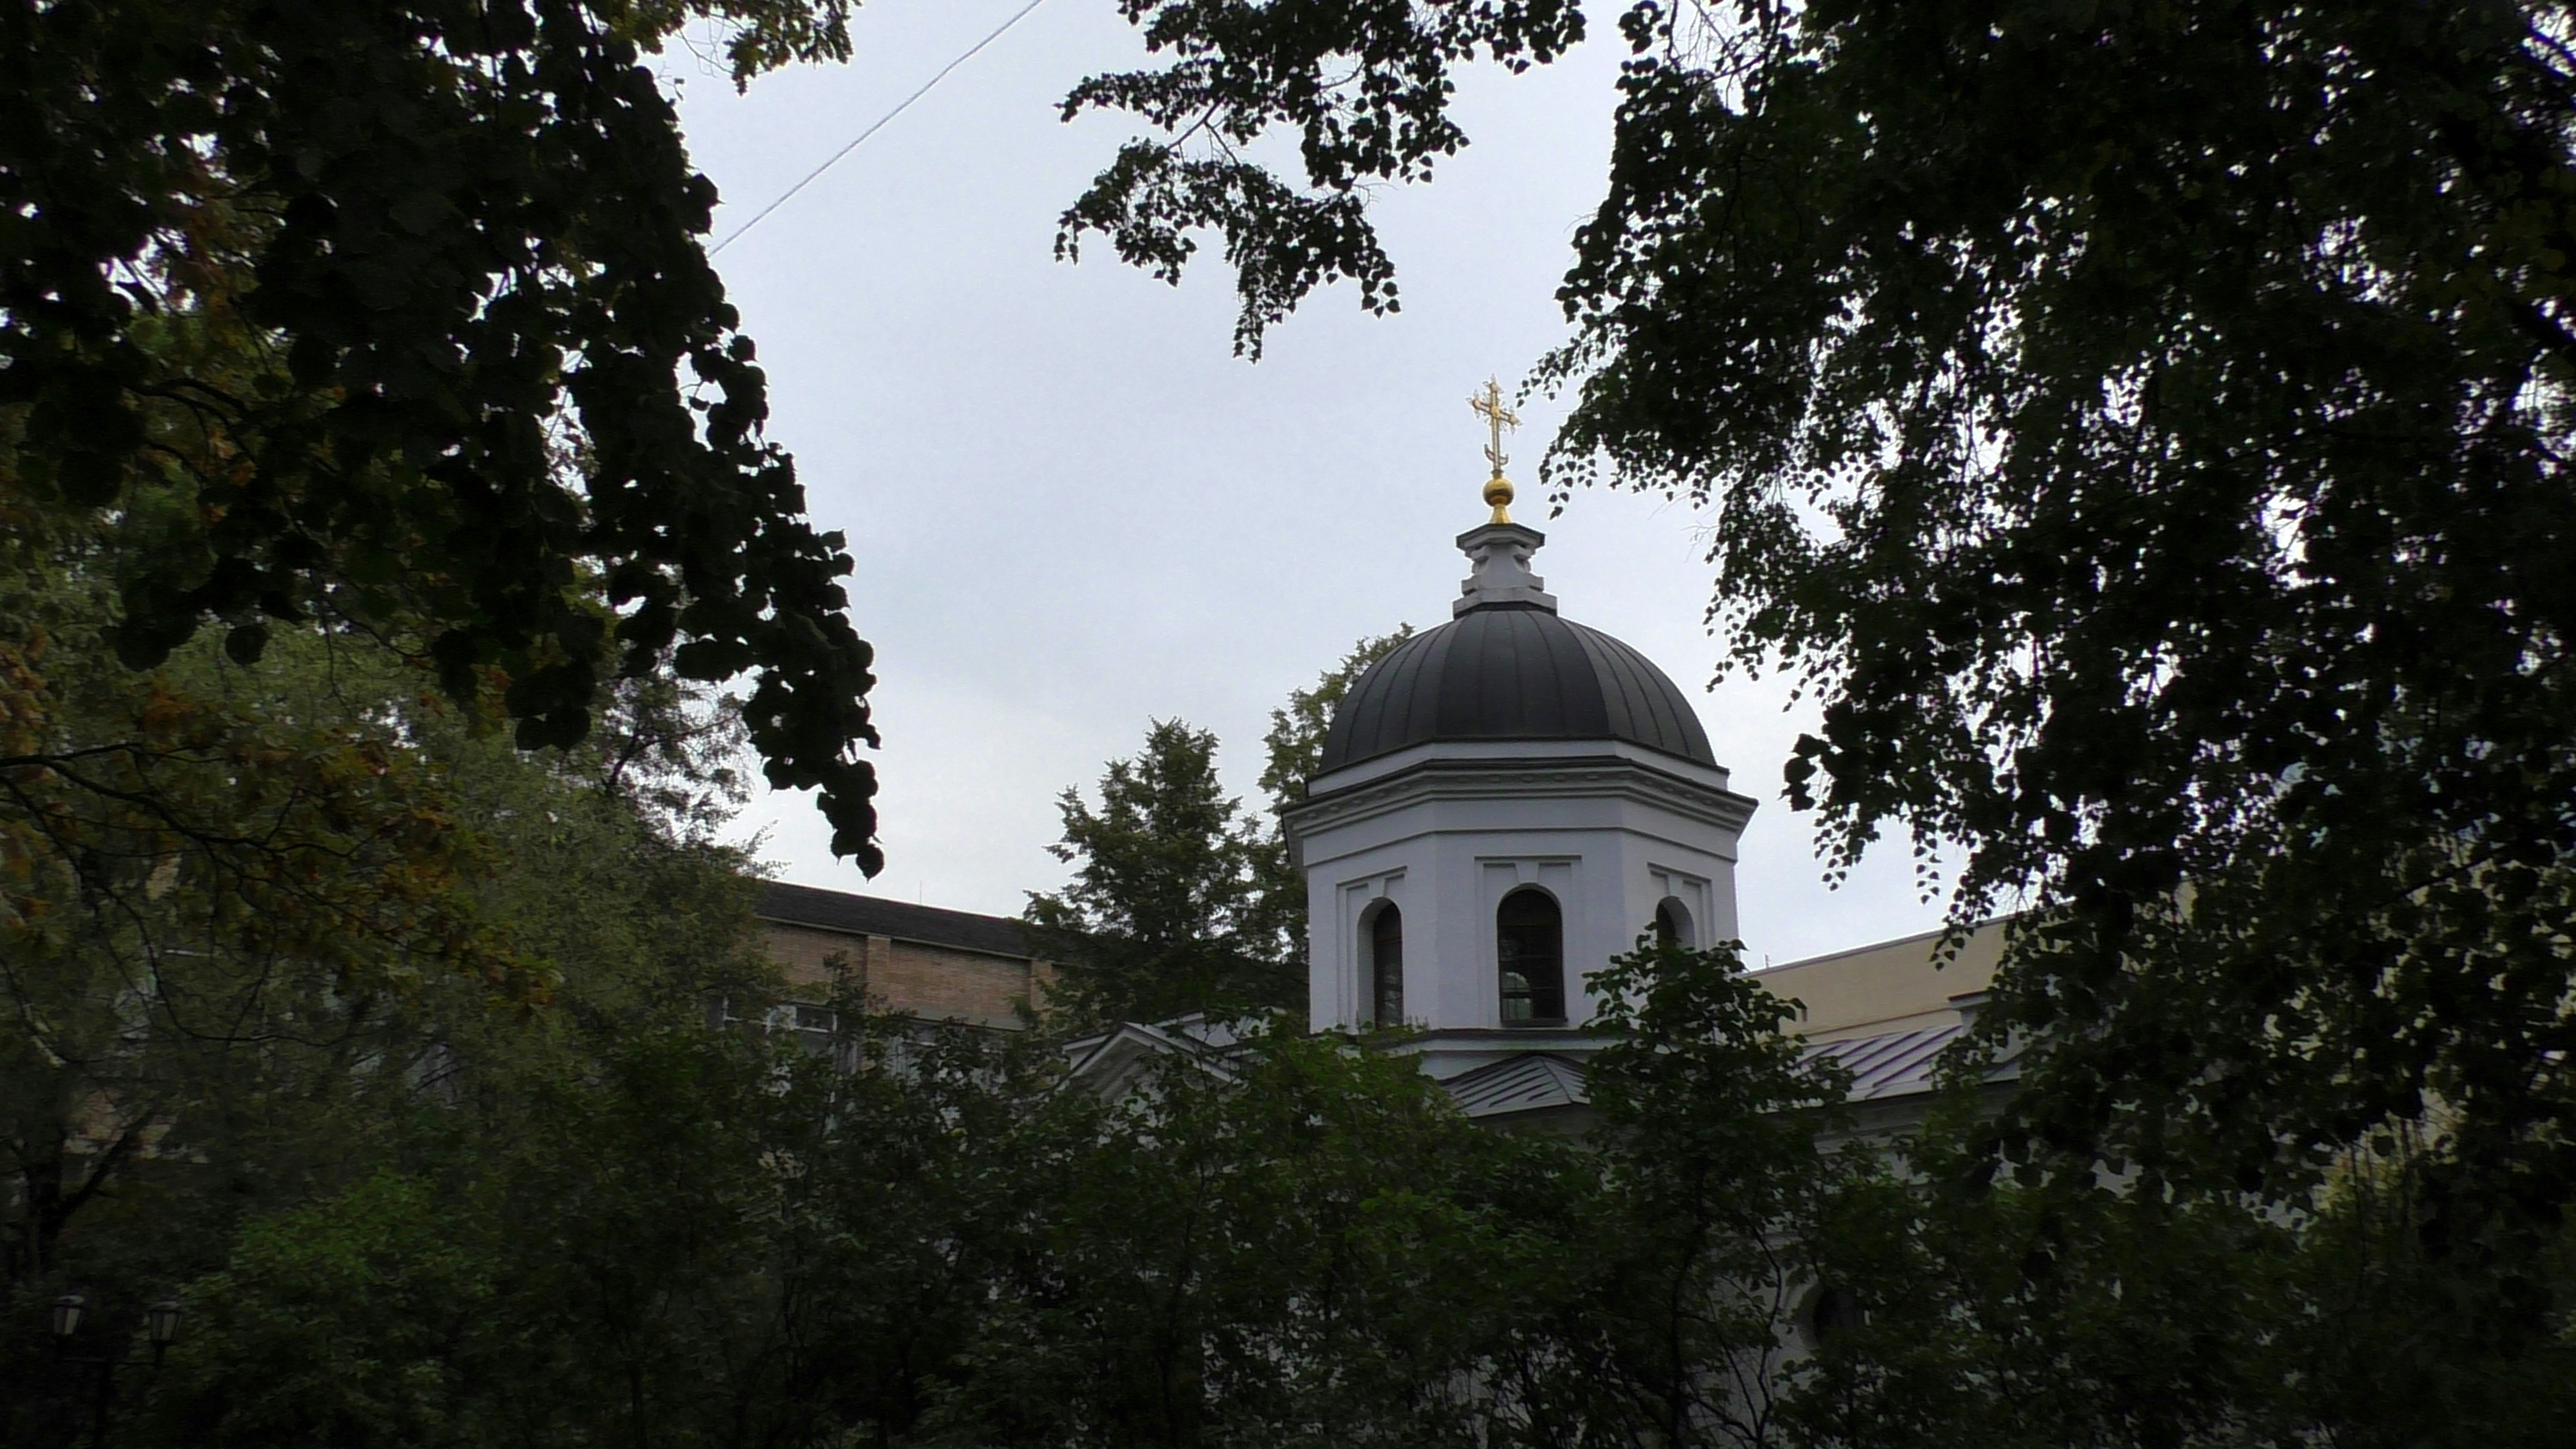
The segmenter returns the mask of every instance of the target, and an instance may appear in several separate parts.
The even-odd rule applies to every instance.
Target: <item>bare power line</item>
[[[1046,0],[1032,0],[962,54],[953,59],[909,95],[740,226],[709,249],[709,257],[714,256],[774,212],[915,103],[948,76],[1036,10]]]

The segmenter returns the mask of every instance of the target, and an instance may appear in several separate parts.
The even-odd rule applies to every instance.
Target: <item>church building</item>
[[[1499,391],[1477,401],[1497,424],[1486,521],[1456,538],[1470,565],[1449,621],[1405,641],[1358,678],[1338,707],[1305,799],[1282,822],[1307,885],[1309,1016],[1314,1031],[1409,1027],[1401,1046],[1476,1119],[1578,1128],[1586,1116],[1585,1061],[1605,1046],[1588,977],[1651,931],[1687,946],[1738,938],[1734,865],[1756,801],[1734,791],[1689,698],[1653,660],[1612,636],[1567,619],[1532,566],[1545,535],[1509,518],[1512,485],[1502,477]],[[1795,1029],[1851,1069],[1863,1121],[1899,1122],[1921,1109],[1937,1053],[1963,1032],[2000,955],[2000,930],[1987,926],[1943,964],[1937,932],[1767,969],[1758,979],[1802,1006]],[[810,981],[829,959],[897,1011],[1008,1026],[1046,980],[1009,921],[789,886],[772,886],[761,909],[782,964]],[[1076,1074],[1112,1091],[1146,1057],[1176,1051],[1221,1061],[1232,1040],[1221,1025],[1185,1022],[1129,1025],[1074,1044]]]
[[[1733,867],[1755,801],[1734,792],[1687,697],[1652,661],[1612,636],[1565,619],[1530,565],[1545,536],[1512,520],[1499,500],[1489,521],[1457,539],[1472,565],[1449,622],[1407,640],[1355,682],[1336,713],[1306,799],[1284,822],[1309,889],[1311,1022],[1317,1030],[1415,1025],[1425,1071],[1447,1081],[1537,1054],[1576,1062],[1602,1044],[1587,1029],[1598,1008],[1584,977],[1651,927],[1688,945],[1737,936]]]
[[[1470,566],[1449,622],[1406,641],[1355,682],[1336,713],[1306,799],[1284,822],[1308,886],[1310,1017],[1316,1031],[1405,1023],[1422,1066],[1478,1118],[1581,1115],[1584,1061],[1607,1042],[1589,1027],[1600,1008],[1586,978],[1649,931],[1687,946],[1738,938],[1734,866],[1756,801],[1733,791],[1688,696],[1652,661],[1615,637],[1564,618],[1531,563],[1545,536],[1510,519],[1498,425],[1485,497],[1492,516],[1456,539]],[[1986,930],[1946,970],[1935,966],[1937,934],[1792,964],[1761,978],[1807,1008],[1798,1029],[1854,1071],[1857,1101],[1890,1104],[1926,1093],[1934,1056],[1961,1033],[1999,953],[1999,933]],[[1503,421],[1496,390],[1478,408]]]

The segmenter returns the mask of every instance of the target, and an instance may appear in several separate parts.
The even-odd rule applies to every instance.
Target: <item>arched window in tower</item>
[[[1404,1021],[1402,924],[1399,908],[1392,901],[1384,903],[1374,914],[1369,928],[1369,998],[1373,1006],[1372,1024],[1381,1027],[1396,1027]]]
[[[1668,896],[1660,901],[1655,910],[1652,929],[1658,945],[1692,948],[1696,945],[1688,909],[1676,898]]]
[[[1565,1016],[1562,959],[1562,918],[1557,902],[1543,891],[1525,887],[1505,895],[1497,914],[1498,964],[1503,1025],[1561,1025]]]

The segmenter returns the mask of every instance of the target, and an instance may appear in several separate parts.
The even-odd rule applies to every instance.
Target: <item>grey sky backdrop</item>
[[[1084,74],[1140,64],[1143,48],[1107,0],[1051,0],[717,258],[773,383],[772,436],[794,451],[818,522],[849,535],[857,627],[878,649],[883,874],[872,882],[827,853],[825,826],[802,795],[759,798],[745,820],[784,879],[1002,915],[1062,881],[1055,796],[1136,747],[1149,717],[1177,717],[1217,732],[1228,785],[1253,802],[1267,713],[1366,635],[1445,620],[1465,568],[1450,539],[1480,519],[1481,427],[1463,400],[1491,372],[1510,384],[1566,334],[1552,291],[1604,176],[1616,54],[1597,40],[1564,64],[1517,78],[1489,70],[1463,85],[1458,113],[1475,142],[1429,186],[1385,194],[1377,217],[1400,270],[1402,314],[1368,318],[1345,289],[1323,295],[1273,336],[1257,366],[1231,357],[1232,280],[1213,258],[1173,290],[1097,251],[1075,266],[1051,260],[1055,218],[1128,132],[1114,116],[1059,123],[1055,102]],[[1789,960],[1935,926],[1940,911],[1916,901],[1904,842],[1893,841],[1838,891],[1824,886],[1806,823],[1779,800],[1779,767],[1799,726],[1772,680],[1703,690],[1719,650],[1704,628],[1706,517],[1662,500],[1596,489],[1550,521],[1542,504],[1515,510],[1550,538],[1535,564],[1568,616],[1626,638],[1690,689],[1737,789],[1763,802],[1745,839],[1738,883],[1743,932],[1755,959]],[[723,190],[723,237],[1016,10],[1024,0],[873,0],[854,19],[854,63],[769,75],[738,97],[717,65],[677,49],[661,65],[680,89],[693,157]],[[1531,500],[1535,461],[1560,409],[1542,399],[1525,408],[1513,474]]]

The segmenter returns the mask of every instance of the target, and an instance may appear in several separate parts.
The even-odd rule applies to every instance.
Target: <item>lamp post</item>
[[[147,1334],[151,1347],[156,1372],[170,1343],[175,1340],[184,1314],[183,1306],[175,1296],[165,1296],[150,1305],[146,1312]]]
[[[53,1301],[50,1324],[57,1358],[61,1363],[93,1365],[97,1374],[93,1399],[91,1442],[95,1449],[105,1449],[111,1406],[114,1371],[133,1357],[124,1347],[89,1355],[76,1355],[69,1350],[88,1318],[88,1299],[80,1293],[66,1292]],[[153,1370],[157,1371],[169,1345],[175,1340],[184,1316],[184,1307],[175,1296],[163,1296],[150,1304],[143,1315]]]

